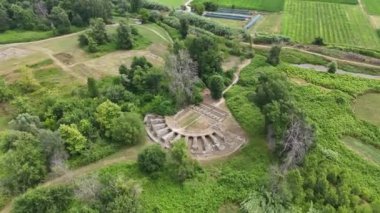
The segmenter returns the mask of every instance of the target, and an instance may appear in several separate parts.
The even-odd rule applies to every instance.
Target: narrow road
[[[224,90],[222,94],[224,95],[227,92],[239,81],[240,77],[241,70],[248,66],[250,64],[251,64],[252,59],[251,59],[243,61],[240,65],[239,65],[237,70],[234,74],[234,77],[231,84]],[[213,104],[213,105],[217,107],[221,105],[221,104],[225,102],[225,100],[223,96],[219,101]]]
[[[184,11],[188,12],[191,12],[191,6],[190,6],[193,0],[188,0],[185,4],[186,10]]]
[[[78,177],[83,176],[90,173],[106,167],[115,164],[125,162],[133,162],[137,160],[138,153],[146,147],[148,143],[143,143],[145,144],[141,144],[128,148],[126,148],[118,152],[100,160],[91,164],[78,168],[79,169],[70,170],[63,175],[51,180],[49,180],[39,185],[43,187],[49,186],[68,183]],[[10,201],[1,211],[1,213],[9,213],[12,209],[12,205],[14,200]]]

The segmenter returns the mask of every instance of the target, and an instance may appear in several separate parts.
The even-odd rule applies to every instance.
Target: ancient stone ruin
[[[144,120],[147,132],[151,140],[161,145],[166,148],[170,148],[177,140],[184,138],[188,145],[190,151],[195,158],[209,158],[228,155],[240,148],[246,141],[245,137],[244,137],[231,131],[226,127],[232,122],[229,113],[211,105],[205,104],[201,104],[198,106],[191,106],[179,112],[174,116],[165,117],[151,114],[147,115]]]

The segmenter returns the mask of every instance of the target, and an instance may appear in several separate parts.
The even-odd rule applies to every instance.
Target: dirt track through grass
[[[57,178],[49,180],[39,185],[44,187],[49,186],[60,184],[70,183],[74,178],[80,177],[91,173],[98,170],[114,164],[125,162],[129,162],[131,163],[136,161],[138,153],[146,147],[149,143],[143,143],[145,144],[140,144],[132,147],[123,149],[116,153],[94,163],[81,167],[77,169],[70,170],[63,175]],[[1,213],[7,213],[11,212],[12,204],[13,200],[1,210]]]

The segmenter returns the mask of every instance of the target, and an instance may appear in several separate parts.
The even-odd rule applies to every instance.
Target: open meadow
[[[186,2],[186,0],[152,0],[153,2],[157,2],[164,5],[168,6],[172,8],[178,8]]]
[[[336,44],[350,46],[355,46],[375,49],[380,47],[380,39],[376,34],[369,21],[367,16],[363,13],[359,6],[355,5],[340,4],[320,2],[316,2],[293,0],[286,1],[282,25],[282,34],[289,36],[295,41],[309,44],[318,36],[322,37],[327,44]]]
[[[249,9],[262,11],[275,12],[282,11],[284,6],[284,0],[254,0],[256,1],[248,0],[212,0],[210,1],[216,3],[222,7],[230,8],[233,7],[244,9]],[[195,0],[194,3],[199,2],[206,2],[210,0]]]
[[[376,0],[361,0],[364,5],[365,8],[370,15],[375,15],[380,16],[380,1]]]

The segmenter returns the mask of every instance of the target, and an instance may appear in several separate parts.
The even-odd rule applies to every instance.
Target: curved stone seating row
[[[206,155],[210,155],[216,152],[220,152],[231,146],[225,138],[224,134],[219,131],[215,130],[210,131],[199,134],[195,134],[183,132],[179,132],[170,128],[167,124],[165,118],[161,116],[153,115],[147,115],[144,120],[147,133],[152,140],[157,143],[160,144],[166,148],[170,148],[173,143],[181,138],[185,139],[192,154],[199,156]]]
[[[227,117],[228,113],[224,112],[224,111],[217,108],[211,105],[205,104],[201,104],[198,106],[192,106],[191,108],[196,111],[210,118],[219,122],[221,122]]]

